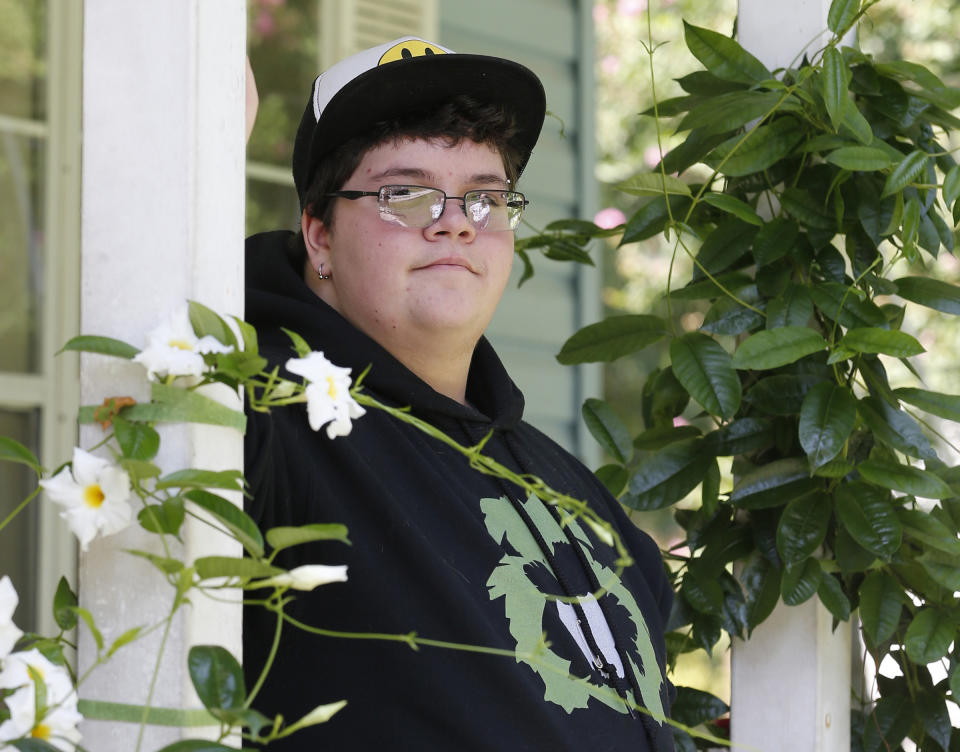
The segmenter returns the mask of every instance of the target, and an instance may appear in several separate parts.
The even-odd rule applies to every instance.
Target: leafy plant
[[[746,639],[780,601],[793,606],[816,596],[839,623],[857,612],[864,641],[876,665],[892,658],[903,675],[876,678],[877,701],[862,697],[853,722],[856,750],[896,749],[905,737],[929,751],[957,748],[960,732],[951,728],[947,706],[960,694],[960,467],[942,461],[938,421],[960,421],[960,396],[926,390],[913,359],[925,349],[903,326],[906,306],[923,306],[949,316],[960,314],[960,287],[932,277],[927,267],[940,251],[952,253],[960,210],[960,169],[946,144],[960,122],[950,111],[960,106],[960,93],[920,64],[899,60],[882,63],[839,41],[875,2],[834,0],[829,15],[830,42],[787,70],[771,71],[730,37],[686,24],[684,41],[705,68],[678,79],[686,95],[657,103],[650,115],[681,117],[677,130],[687,134],[652,173],[636,176],[621,187],[643,200],[619,232],[621,246],[663,234],[694,261],[693,277],[682,287],[665,291],[671,315],[610,317],[573,335],[557,357],[563,363],[610,361],[668,337],[670,365],[652,372],[642,390],[643,432],[632,439],[609,407],[595,400],[584,408],[589,428],[614,460],[597,473],[626,506],[640,511],[671,507],[699,488],[699,505],[674,511],[687,536],[683,546],[667,552],[679,596],[667,639],[671,656],[698,649],[711,650],[724,631]],[[523,250],[578,248],[611,232],[580,223],[555,225],[524,243]],[[886,368],[897,361],[917,380],[911,386],[892,388]],[[679,309],[704,312],[697,331],[682,331],[677,324]],[[710,721],[726,709],[698,696],[697,722]],[[701,409],[691,425],[674,425],[691,401]],[[732,457],[732,486],[726,489],[717,460]],[[948,677],[935,682],[928,665],[940,663]],[[701,744],[677,732],[681,750]],[[899,277],[894,265],[903,260],[911,270]]]

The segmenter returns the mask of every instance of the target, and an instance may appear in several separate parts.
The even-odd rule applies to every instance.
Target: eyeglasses
[[[512,231],[518,227],[524,209],[528,203],[523,194],[515,191],[492,189],[470,190],[460,197],[447,195],[440,189],[411,185],[383,185],[376,192],[343,190],[323,195],[353,200],[369,196],[376,196],[378,200],[379,218],[386,222],[409,228],[426,228],[435,223],[444,211],[446,200],[460,201],[462,210],[476,231]]]

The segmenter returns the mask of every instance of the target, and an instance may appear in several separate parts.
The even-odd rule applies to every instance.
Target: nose
[[[472,241],[477,234],[477,230],[467,217],[463,199],[455,197],[446,197],[439,217],[434,223],[424,229],[425,236],[430,239],[454,238],[468,242]]]

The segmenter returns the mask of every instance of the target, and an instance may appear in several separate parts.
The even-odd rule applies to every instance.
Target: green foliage
[[[877,662],[890,655],[903,670],[896,683],[879,682],[880,701],[868,709],[857,738],[862,749],[895,749],[903,738],[949,746],[949,721],[944,722],[951,682],[955,688],[960,616],[954,594],[960,584],[960,470],[939,460],[930,419],[960,422],[960,397],[923,386],[912,359],[925,351],[917,332],[904,331],[905,310],[917,306],[943,316],[960,315],[960,286],[932,278],[927,266],[942,252],[953,253],[955,218],[960,217],[960,170],[950,152],[949,136],[960,124],[948,111],[960,105],[960,93],[917,62],[882,62],[838,40],[873,3],[868,0],[833,0],[827,23],[836,37],[775,77],[734,39],[686,22],[685,45],[705,69],[678,79],[686,94],[660,103],[645,114],[674,117],[681,140],[654,170],[617,183],[631,195],[644,196],[622,226],[621,246],[661,234],[694,263],[691,279],[679,289],[669,280],[666,319],[642,318],[645,330],[669,339],[668,366],[652,373],[643,389],[641,430],[635,432],[633,460],[601,438],[615,464],[604,476],[625,482],[624,504],[640,511],[665,508],[693,495],[701,504],[674,514],[686,534],[687,554],[670,554],[679,597],[677,633],[667,636],[671,659],[694,644],[709,650],[724,631],[749,634],[781,600],[791,606],[815,597],[841,622],[859,608],[864,636]],[[576,333],[563,349],[591,353],[591,360],[611,360],[655,341],[618,349],[607,347],[613,325],[601,322]],[[892,389],[886,369],[896,363],[918,378],[915,384]],[[932,685],[925,664],[950,660],[951,680]],[[717,482],[713,469],[721,457],[733,458],[733,487]],[[702,410],[689,427],[671,425],[689,401]],[[694,332],[683,311],[704,313]],[[734,560],[744,565],[736,581],[727,569]],[[895,274],[894,263],[910,263],[909,275]]]

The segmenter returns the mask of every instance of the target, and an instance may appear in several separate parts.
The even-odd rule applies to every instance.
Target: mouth
[[[458,269],[476,273],[475,269],[472,266],[466,259],[458,256],[449,256],[433,260],[416,268],[416,270],[435,269],[439,270],[448,269]]]

